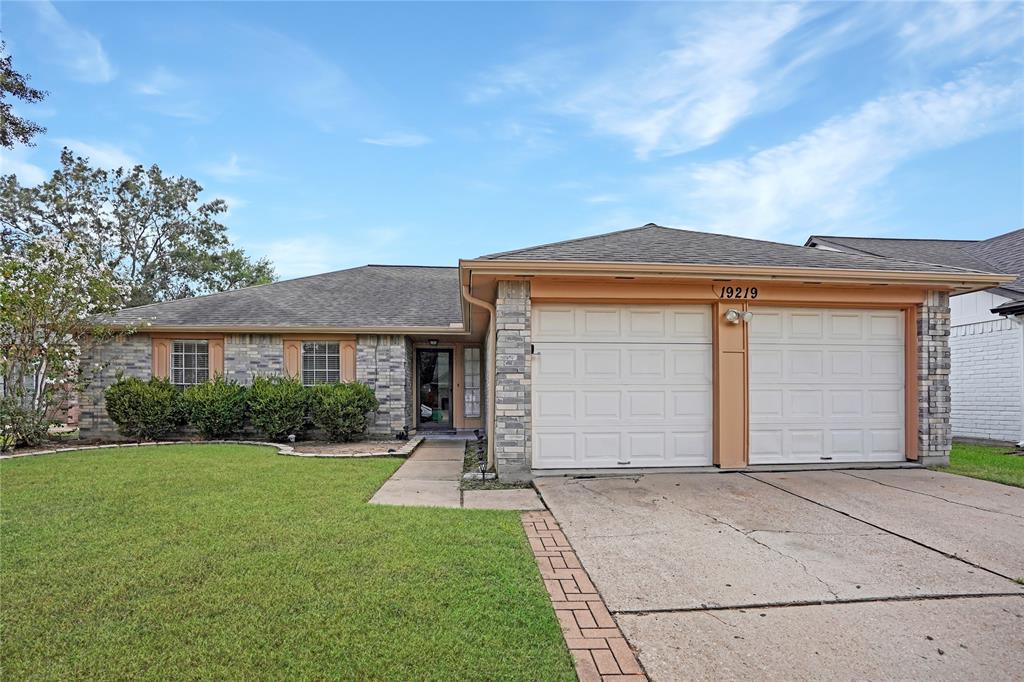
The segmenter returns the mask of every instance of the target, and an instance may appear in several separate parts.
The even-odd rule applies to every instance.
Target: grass
[[[266,448],[232,445],[181,445],[47,455],[0,462],[3,491],[0,530],[3,546],[0,579],[3,671],[6,679],[279,678],[386,680],[573,680],[573,666],[516,513],[372,506],[365,502],[403,461],[399,459],[330,460],[283,457]]]
[[[1008,454],[1011,450],[1006,447],[961,444],[956,442],[952,448],[949,467],[939,467],[938,470],[991,481],[1024,488],[1024,456]]]

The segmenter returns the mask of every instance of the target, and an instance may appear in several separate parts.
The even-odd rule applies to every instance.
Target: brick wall
[[[531,382],[531,316],[530,285],[529,281],[499,281],[496,305],[497,336],[495,354],[496,363],[494,452],[499,476],[507,481],[525,480],[530,478],[532,461]]]
[[[368,429],[372,436],[391,436],[404,429],[414,428],[411,418],[412,400],[412,344],[408,338],[398,335],[359,335],[357,339],[356,380],[373,388],[380,405]]]
[[[952,435],[950,426],[951,400],[949,380],[951,363],[949,343],[950,321],[949,296],[944,292],[928,292],[925,301],[918,311],[918,332],[919,456],[922,463],[928,465],[948,463]]]
[[[225,378],[247,385],[251,383],[255,375],[280,375],[284,372],[283,339],[280,335],[260,334],[236,334],[226,336],[224,344],[224,366]]]
[[[950,346],[952,364],[950,378],[952,401],[952,434],[958,437],[981,438],[1012,441],[1016,442],[1024,439],[1022,428],[1022,388],[1024,382],[1022,325],[1013,320],[1004,318],[959,325],[951,329]]]
[[[81,366],[89,382],[79,398],[80,411],[79,424],[81,438],[120,439],[116,425],[111,421],[105,409],[104,390],[116,381],[118,373],[147,380],[152,376],[152,343],[149,334],[140,334],[118,337],[84,348],[81,359]]]

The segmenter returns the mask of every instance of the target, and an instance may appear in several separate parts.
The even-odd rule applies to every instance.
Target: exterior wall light
[[[439,342],[438,343],[438,339],[429,339],[428,342],[430,346],[437,346]]]
[[[750,311],[741,311],[734,309],[728,309],[724,315],[726,321],[732,324],[738,324],[742,321],[748,323],[753,319],[753,313]]]

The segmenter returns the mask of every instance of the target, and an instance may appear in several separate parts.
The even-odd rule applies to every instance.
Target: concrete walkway
[[[909,680],[1019,679],[1024,666],[1024,556],[1024,489],[919,469],[894,471],[843,471],[746,474],[668,474],[590,479],[537,479],[538,488],[627,640],[634,646],[648,675],[657,682],[682,679]]]
[[[474,490],[462,491],[460,486],[463,469],[465,441],[438,440],[423,442],[413,454],[377,492],[370,500],[370,504],[506,510],[517,511],[541,510],[545,508],[534,489]]]

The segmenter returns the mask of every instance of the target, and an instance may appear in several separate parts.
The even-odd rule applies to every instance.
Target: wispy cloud
[[[5,149],[0,152],[0,175],[15,175],[22,186],[36,185],[44,182],[48,174],[40,167],[27,161],[28,150],[22,147],[17,147],[11,150]]]
[[[273,240],[246,246],[248,252],[273,254],[274,265],[279,276],[283,279],[312,275],[344,268],[354,267],[371,263],[394,262],[394,254],[403,242],[406,233],[404,229],[383,227],[359,230],[358,239],[353,239],[351,235],[310,231],[299,237]]]
[[[185,85],[185,81],[162,66],[156,68],[148,75],[146,79],[141,81],[136,84],[134,90],[139,94],[150,96],[162,96],[167,95],[181,88]]]
[[[924,3],[912,8],[918,10],[901,24],[898,35],[903,44],[903,52],[916,52],[933,51],[941,47],[940,56],[950,56],[963,57],[978,53],[994,53],[1020,41],[1024,36],[1024,5],[1019,2],[972,2],[948,1],[936,3]]]
[[[596,204],[606,204],[619,202],[622,198],[617,195],[607,194],[601,194],[597,195],[589,196],[584,199],[585,203]]]
[[[777,237],[871,213],[869,190],[876,187],[903,162],[922,153],[952,146],[1017,124],[1024,99],[1024,82],[1017,70],[976,68],[939,87],[914,90],[873,99],[849,115],[836,117],[792,141],[754,153],[750,156],[691,166],[659,180],[661,191],[682,197],[707,227],[742,234]]]
[[[362,142],[366,144],[389,147],[416,147],[425,145],[431,142],[430,138],[422,134],[407,132],[391,132],[380,136],[363,138]]]
[[[35,10],[42,32],[46,34],[50,40],[53,57],[62,62],[76,80],[88,83],[104,83],[113,80],[116,73],[99,39],[87,30],[75,26],[68,22],[51,2],[47,1],[28,3]]]
[[[60,146],[68,147],[75,154],[86,157],[96,166],[108,169],[123,167],[127,168],[136,165],[136,161],[133,156],[117,145],[100,142],[86,142],[81,140],[69,138],[60,138],[54,141]]]
[[[229,182],[252,174],[252,170],[245,166],[237,153],[232,152],[224,162],[216,162],[205,165],[203,169],[206,173],[221,181]]]

